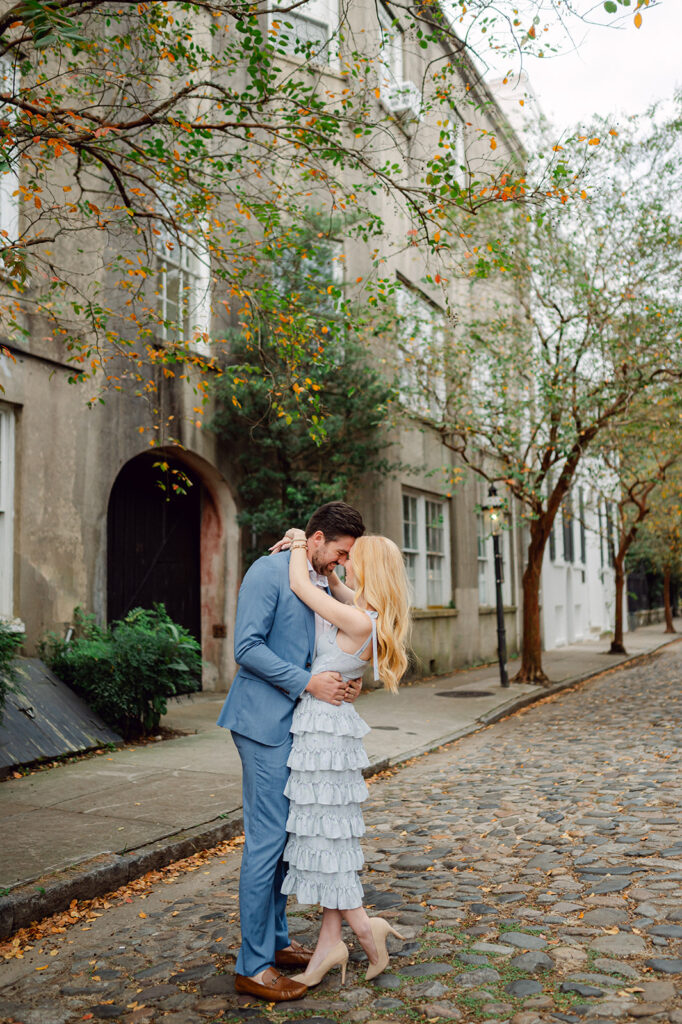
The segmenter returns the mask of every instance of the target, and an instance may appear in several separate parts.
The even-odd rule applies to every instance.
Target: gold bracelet
[[[291,550],[300,549],[307,549],[307,541],[303,541],[299,540],[300,541],[295,541],[291,543],[290,548]]]

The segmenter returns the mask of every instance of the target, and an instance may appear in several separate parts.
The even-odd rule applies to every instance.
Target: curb
[[[199,825],[146,845],[126,854],[106,854],[65,871],[38,879],[0,899],[0,939],[6,938],[16,930],[68,908],[72,900],[85,900],[111,892],[151,871],[240,835],[243,831],[243,818],[236,811],[234,816]],[[652,651],[630,657],[604,669],[569,678],[531,694],[516,696],[481,716],[473,723],[446,734],[420,747],[374,763],[363,771],[364,778],[368,778],[479,731],[517,711],[593,678],[651,660],[664,649],[682,640],[678,637],[660,645]]]
[[[547,697],[558,693],[591,679],[609,674],[620,669],[626,669],[646,662],[658,656],[664,649],[681,641],[682,635],[661,644],[652,650],[640,654],[629,656],[616,664],[608,665],[596,672],[590,672],[568,678],[559,682],[543,688],[542,692],[531,694],[517,698],[483,715],[479,720],[484,726],[491,725],[505,717],[512,712],[531,705]]]
[[[37,879],[28,885],[19,887],[8,896],[0,899],[0,939],[7,938],[12,932],[53,914],[67,909],[72,900],[86,900],[112,892],[147,873],[239,835],[243,832],[243,818],[236,814],[231,818],[200,825],[146,845],[130,853],[122,854],[106,854],[56,874]]]

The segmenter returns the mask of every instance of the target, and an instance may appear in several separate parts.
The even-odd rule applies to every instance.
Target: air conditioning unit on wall
[[[422,95],[418,87],[412,81],[404,81],[395,84],[387,90],[382,90],[382,99],[386,108],[392,115],[401,120],[422,120]]]

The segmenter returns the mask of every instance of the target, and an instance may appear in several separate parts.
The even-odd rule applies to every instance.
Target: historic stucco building
[[[172,413],[181,448],[150,450],[147,439],[155,421],[129,387],[90,409],[79,386],[67,382],[73,370],[42,339],[38,323],[26,339],[2,336],[13,358],[2,358],[3,391],[0,403],[0,616],[25,622],[29,652],[46,630],[65,630],[77,604],[104,620],[119,617],[136,605],[164,600],[171,614],[202,638],[205,689],[226,690],[233,674],[232,634],[237,594],[242,572],[237,499],[231,482],[230,459],[214,435],[198,427],[191,412],[195,399],[189,386],[159,377],[159,400],[164,418]],[[492,548],[475,509],[485,493],[472,481],[445,497],[443,470],[454,458],[422,423],[412,424],[408,402],[399,437],[401,457],[414,468],[350,498],[360,507],[370,530],[387,534],[402,546],[415,595],[413,645],[420,674],[444,673],[456,667],[494,659],[496,646]],[[405,143],[404,159],[436,139],[441,129],[426,119],[419,123],[419,87],[425,66],[435,54],[408,44],[383,6],[355,0],[346,12],[358,31],[379,40],[386,76],[378,102],[391,109]],[[409,225],[384,197],[388,272],[396,277],[403,303],[438,313],[441,298],[423,284],[425,265],[419,253],[404,246],[392,247],[390,235],[404,238]],[[515,528],[504,536],[506,619],[509,651],[517,648],[520,624],[518,605],[522,534]],[[498,138],[498,152],[523,161],[523,148],[486,87],[465,82],[463,69],[461,88],[478,90],[481,123]],[[288,16],[304,38],[324,38],[337,30],[336,0],[310,0]],[[165,458],[183,468],[195,485],[182,503],[167,502],[152,478],[152,464]],[[555,600],[545,606],[545,635],[550,646],[608,625],[602,610],[586,617],[572,609],[574,628],[559,635]],[[476,133],[452,104],[452,142],[465,162],[487,159]],[[357,243],[348,249],[347,278],[366,273],[370,257]],[[566,601],[575,603],[586,568],[570,564]],[[0,195],[3,225],[17,216],[16,199],[5,187]],[[546,588],[558,566],[555,561],[547,567]],[[179,268],[192,287],[192,267]],[[456,306],[459,294],[455,283],[449,300]],[[196,274],[196,289],[207,287]]]

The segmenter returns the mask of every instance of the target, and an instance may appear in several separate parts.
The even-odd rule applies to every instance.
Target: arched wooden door
[[[172,619],[185,627],[201,642],[200,549],[202,488],[201,481],[183,465],[163,455],[164,462],[183,471],[192,482],[185,495],[179,495],[162,489],[158,482],[167,480],[153,464],[160,461],[159,453],[139,455],[125,465],[115,481],[109,500],[107,529],[108,541],[107,613],[109,621],[122,618],[134,607],[151,608],[155,602],[162,602]]]

